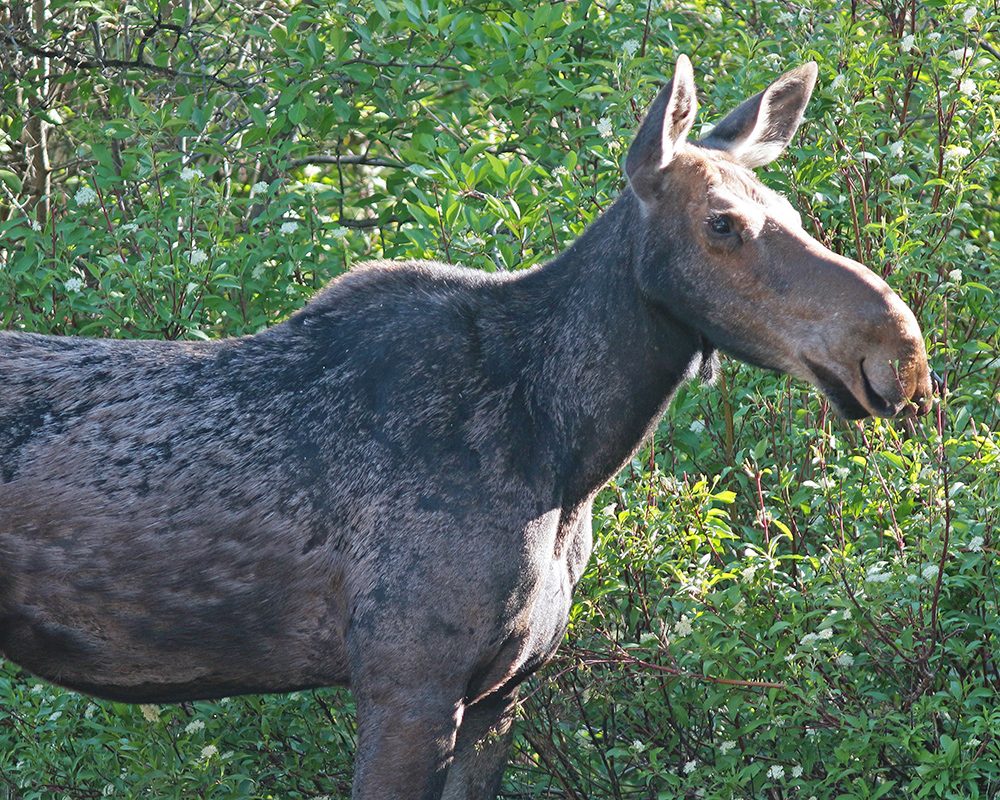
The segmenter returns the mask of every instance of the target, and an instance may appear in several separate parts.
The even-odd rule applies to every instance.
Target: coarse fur
[[[789,203],[757,182],[747,167],[768,162],[785,148],[798,127],[816,75],[815,64],[795,69],[743,105],[700,144],[686,141],[696,110],[692,65],[682,56],[674,79],[656,99],[627,157],[630,187],[566,252],[542,267],[512,274],[490,274],[429,262],[371,263],[337,279],[289,320],[253,337],[198,343],[94,340],[6,332],[0,344],[0,653],[51,681],[102,697],[134,702],[164,702],[349,683],[359,707],[354,798],[490,798],[499,790],[518,685],[551,656],[564,634],[573,592],[590,554],[592,498],[646,439],[683,380],[713,371],[714,348],[815,382],[848,417],[925,412],[932,391],[921,333],[909,309],[875,274],[808,238]]]

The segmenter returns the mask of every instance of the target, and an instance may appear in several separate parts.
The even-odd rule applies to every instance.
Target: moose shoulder
[[[813,382],[849,419],[926,412],[932,392],[923,340],[913,314],[878,276],[810,239],[790,203],[758,182],[749,169],[778,157],[795,134],[816,78],[814,63],[795,69],[732,112],[701,142],[686,140],[697,110],[691,63],[681,56],[674,77],[653,104],[626,158],[629,189],[566,252],[540,268],[496,276],[427,262],[373,263],[336,280],[290,320],[254,337],[205,343],[133,342],[0,333],[0,653],[45,678],[102,697],[146,703],[349,683],[359,711],[354,798],[490,798],[499,790],[518,685],[550,657],[563,636],[572,596],[591,549],[591,500],[655,426],[679,383],[700,371],[710,376],[716,349]]]

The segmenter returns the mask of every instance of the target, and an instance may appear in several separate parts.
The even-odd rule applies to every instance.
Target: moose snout
[[[842,414],[852,420],[870,416],[893,418],[923,415],[929,411],[934,393],[924,340],[919,323],[910,308],[881,278],[862,264],[834,253],[813,240],[804,242],[813,257],[802,272],[823,288],[824,302],[800,357],[810,373],[806,376],[821,388]],[[843,298],[840,303],[829,303],[830,297]],[[811,303],[806,312],[815,311],[818,305]]]
[[[900,297],[885,285],[886,319],[882,324],[887,335],[875,339],[874,351],[861,362],[860,369],[868,409],[873,415],[890,418],[923,415],[930,411],[933,395],[932,378],[921,329],[913,313]]]
[[[933,392],[927,359],[894,360],[876,357],[864,359],[859,366],[864,393],[866,409],[875,416],[890,418],[899,418],[926,414],[930,408]]]

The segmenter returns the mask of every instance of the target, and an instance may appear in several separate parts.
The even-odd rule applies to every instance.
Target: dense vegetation
[[[515,0],[481,0],[460,7],[428,0],[209,2],[16,0],[0,10],[0,324],[7,328],[115,337],[218,337],[257,331],[301,306],[316,288],[363,258],[430,257],[488,270],[518,270],[543,261],[569,243],[622,190],[621,161],[642,112],[682,51],[694,59],[705,125],[790,67],[814,58],[821,78],[804,126],[790,151],[762,177],[789,196],[822,241],[880,272],[915,309],[948,394],[925,420],[847,424],[805,385],[726,361],[718,384],[684,388],[649,446],[598,498],[595,551],[559,658],[527,686],[505,796],[564,798],[989,798],[1000,794],[1000,673],[998,663],[998,298],[991,287],[999,263],[998,2],[887,0],[879,2],[589,2],[528,5]],[[106,797],[307,798],[348,796],[353,732],[349,694],[339,690],[154,708],[98,702],[39,683],[9,663],[0,667],[0,797],[15,800]]]

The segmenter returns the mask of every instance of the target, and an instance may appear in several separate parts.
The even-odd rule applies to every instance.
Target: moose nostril
[[[901,408],[906,408],[909,404],[905,402],[901,404],[891,403],[878,392],[874,388],[864,368],[864,361],[859,362],[859,370],[862,378],[863,386],[870,409],[878,415],[886,417],[894,417],[900,412]]]

